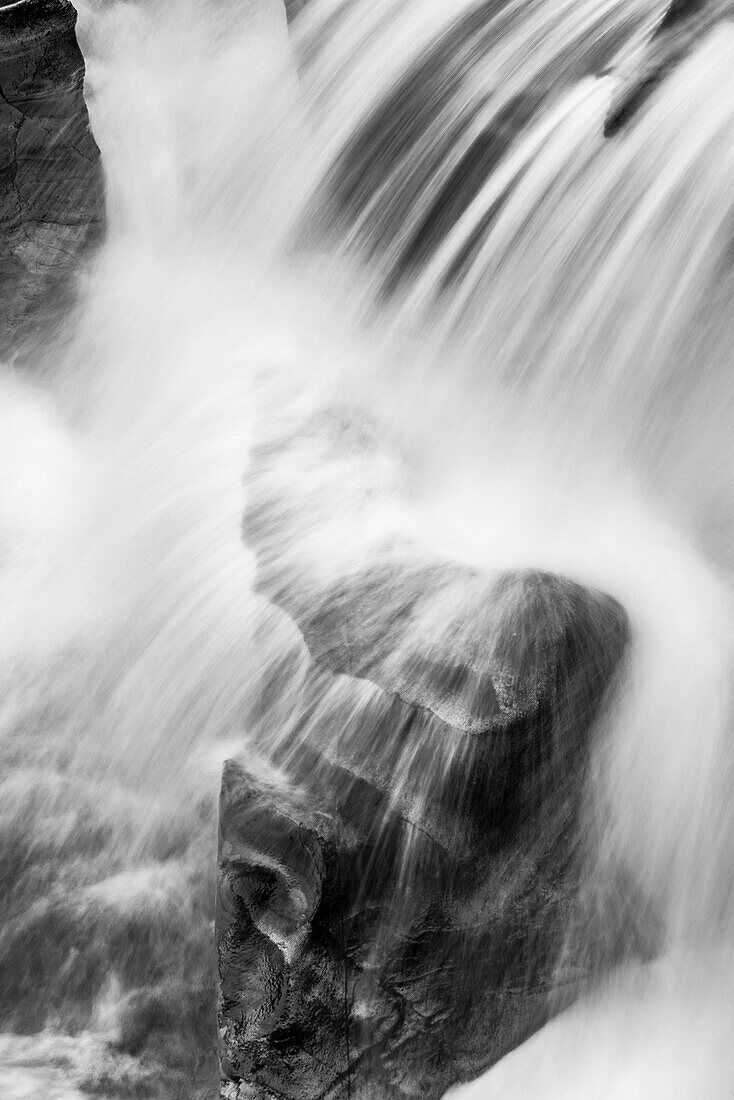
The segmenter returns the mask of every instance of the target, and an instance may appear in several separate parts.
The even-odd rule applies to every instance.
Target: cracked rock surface
[[[226,763],[221,793],[217,925],[220,1056],[225,1100],[418,1097],[435,1100],[456,1082],[476,1077],[582,992],[587,981],[622,958],[654,951],[656,931],[622,873],[601,899],[588,872],[582,809],[591,754],[630,639],[627,616],[616,600],[559,576],[531,570],[491,573],[432,557],[405,534],[388,538],[375,517],[384,512],[396,485],[384,446],[370,419],[338,407],[285,414],[281,401],[279,427],[264,432],[249,469],[245,538],[256,554],[259,589],[299,631],[290,658],[265,666],[255,743],[269,747],[266,769],[245,759]],[[296,494],[286,473],[295,463],[305,474]]]
[[[83,94],[84,62],[75,37],[76,12],[69,0],[25,0],[0,7],[0,353],[6,353],[29,336],[33,328],[51,320],[60,306],[71,299],[74,272],[87,249],[100,238],[103,224],[103,185],[99,152],[91,132]]]

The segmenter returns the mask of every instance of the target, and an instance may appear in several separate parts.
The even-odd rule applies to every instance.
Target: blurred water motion
[[[518,1049],[465,1096],[726,1097],[734,1086],[731,1000],[724,979],[734,927],[731,588],[734,559],[734,400],[731,236],[734,165],[734,30],[716,25],[611,142],[602,136],[618,69],[639,48],[661,11],[633,0],[456,0],[311,0],[288,31],[276,0],[79,1],[79,39],[87,61],[87,100],[107,179],[108,233],[61,340],[41,353],[34,377],[3,368],[0,422],[1,700],[0,1027],[0,1084],[8,1097],[76,1100],[76,1088],[102,1096],[212,1097],[216,1079],[213,934],[216,812],[221,760],[236,753],[267,756],[279,732],[262,722],[297,705],[293,626],[254,589],[252,554],[240,535],[257,446],[313,414],[347,406],[374,441],[311,452],[308,439],[281,476],[284,545],[297,528],[293,560],[316,563],[322,580],[387,540],[406,537],[470,567],[550,569],[610,594],[627,609],[634,638],[625,686],[588,780],[599,866],[621,861],[665,918],[667,960],[618,977]],[[276,708],[263,698],[264,673],[283,661]],[[684,1073],[675,1067],[685,1038],[692,1052]]]

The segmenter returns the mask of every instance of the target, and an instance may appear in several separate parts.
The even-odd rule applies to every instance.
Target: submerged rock
[[[322,9],[297,41],[305,88],[315,71],[312,110],[322,126],[322,145],[332,153],[306,221],[305,236],[342,245],[368,262],[385,296],[397,292],[447,246],[453,254],[446,285],[453,283],[480,250],[488,232],[526,172],[517,159],[524,139],[575,84],[612,66],[629,37],[646,24],[655,1],[594,7],[513,5],[501,0],[449,3],[414,24],[410,38],[402,22],[410,5],[397,3],[387,12],[378,6],[340,0]],[[384,58],[384,79],[367,81],[363,61],[373,50]],[[332,137],[345,103],[352,103],[356,125],[342,131],[341,143]],[[505,165],[505,185],[485,203],[481,194],[500,165]],[[339,54],[339,29],[351,22],[349,41],[360,44],[350,56]],[[394,64],[398,42],[401,66]]]
[[[0,243],[0,351],[7,351],[30,333],[32,327],[52,318],[59,307],[69,301],[73,275],[85,251],[100,238],[104,218],[102,173],[99,152],[91,133],[83,94],[84,62],[75,37],[76,12],[69,0],[21,0],[0,7]]]
[[[668,76],[721,21],[734,19],[734,6],[730,0],[672,0],[641,53],[632,59],[632,63],[620,72],[620,86],[614,98],[605,122],[604,131],[606,137],[612,137],[627,124]]]
[[[285,5],[286,15],[289,23],[293,21],[307,5],[308,0],[285,0]]]

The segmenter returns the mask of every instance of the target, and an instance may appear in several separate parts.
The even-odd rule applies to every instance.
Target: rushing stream
[[[634,643],[623,689],[590,775],[588,798],[600,865],[623,862],[665,926],[660,959],[618,970],[456,1097],[537,1100],[638,1097],[642,1100],[722,1100],[734,1094],[734,757],[731,722],[734,543],[734,265],[734,27],[722,22],[668,78],[627,130],[603,138],[618,62],[638,47],[660,12],[649,0],[311,0],[289,31],[278,0],[78,0],[78,36],[87,64],[86,98],[106,177],[108,230],[104,245],[82,278],[78,306],[30,372],[7,364],[0,377],[0,742],[1,776],[0,1093],[9,1100],[160,1095],[171,1100],[210,1100],[216,1092],[213,917],[217,798],[222,760],[236,751],[266,753],[278,736],[263,724],[260,673],[290,647],[292,630],[255,589],[253,556],[241,537],[252,448],[276,426],[336,404],[360,411],[378,439],[370,449],[301,456],[280,487],[324,573],[389,537],[409,537],[459,562],[486,568],[530,566],[557,571],[610,593],[628,610]],[[284,711],[298,691],[284,682]]]

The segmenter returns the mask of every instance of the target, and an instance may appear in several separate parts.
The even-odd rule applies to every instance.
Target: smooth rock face
[[[629,632],[626,614],[614,600],[563,578],[535,571],[490,574],[433,558],[403,538],[368,544],[369,510],[381,496],[377,435],[366,420],[333,410],[327,415],[284,418],[290,425],[253,450],[244,535],[257,556],[259,590],[298,625],[302,652],[265,668],[256,742],[267,750],[267,770],[245,760],[226,764],[221,793],[217,930],[222,1096],[315,1100],[320,1097],[439,1097],[453,1083],[474,1078],[580,993],[587,979],[623,957],[653,951],[656,932],[628,883],[607,876],[601,889],[589,871],[593,845],[581,827],[589,761],[600,717],[623,667]],[[284,465],[321,472],[317,498],[291,494]],[[363,554],[342,553],[352,508],[363,537]]]
[[[70,299],[73,275],[85,250],[100,238],[104,217],[102,173],[98,149],[92,137],[83,93],[84,63],[75,36],[76,12],[69,0],[25,0],[0,9],[0,210],[0,350],[6,351],[42,322],[53,318],[56,309]]]

